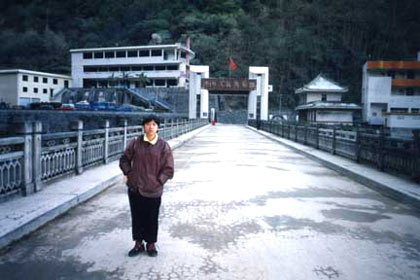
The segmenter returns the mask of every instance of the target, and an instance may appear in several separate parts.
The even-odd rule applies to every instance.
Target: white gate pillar
[[[249,79],[254,79],[257,81],[256,90],[250,91],[248,99],[248,119],[257,119],[257,99],[259,95],[261,99],[261,111],[260,120],[268,120],[268,97],[269,87],[268,83],[269,79],[269,67],[255,67],[251,66],[249,69]]]
[[[200,118],[204,118],[204,119],[208,118],[208,103],[209,95],[208,90],[201,88],[201,78],[209,78],[209,66],[201,65],[190,65],[189,96],[189,119],[197,119],[197,96],[200,96],[200,108],[198,109],[200,113]]]

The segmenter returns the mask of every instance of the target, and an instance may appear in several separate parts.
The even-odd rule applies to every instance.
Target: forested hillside
[[[408,59],[413,60],[420,49],[420,0],[218,0],[62,0],[22,1],[2,0],[0,4],[0,68],[20,68],[61,73],[70,73],[70,48],[138,45],[149,44],[153,33],[159,34],[163,43],[185,42],[187,36],[191,37],[191,47],[196,54],[192,64],[209,64],[213,76],[226,76],[228,72],[228,57],[232,56],[239,69],[232,75],[245,76],[250,65],[270,67],[270,82],[275,87],[271,99],[271,107],[275,109],[281,92],[283,105],[294,106],[294,89],[308,82],[320,72],[350,88],[350,94],[346,100],[360,102],[361,73],[363,63],[369,59],[393,60]]]

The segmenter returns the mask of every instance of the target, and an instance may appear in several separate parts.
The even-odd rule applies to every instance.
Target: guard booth
[[[248,79],[244,78],[209,78],[209,66],[190,65],[190,72],[189,97],[189,119],[205,118],[209,118],[209,113],[211,108],[215,108],[215,113],[220,117],[218,105],[218,100],[222,97],[242,96],[247,104],[247,110],[245,104],[246,115],[246,119],[263,120],[267,120],[268,116],[268,94],[269,90],[268,77],[269,79],[268,67],[249,67],[249,74]]]

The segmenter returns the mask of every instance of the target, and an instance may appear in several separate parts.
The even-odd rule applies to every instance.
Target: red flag
[[[237,66],[233,60],[232,57],[229,57],[229,66],[231,71],[233,71],[237,70],[238,67]]]

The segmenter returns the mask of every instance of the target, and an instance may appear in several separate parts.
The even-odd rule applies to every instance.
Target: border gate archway
[[[209,113],[213,100],[208,99],[224,97],[241,97],[247,99],[247,104],[246,115],[246,119],[267,120],[268,116],[268,94],[269,90],[268,79],[268,67],[249,67],[249,75],[248,79],[216,78],[209,78],[209,66],[204,66],[192,65],[190,68],[189,106],[189,119],[204,118],[209,118]]]

